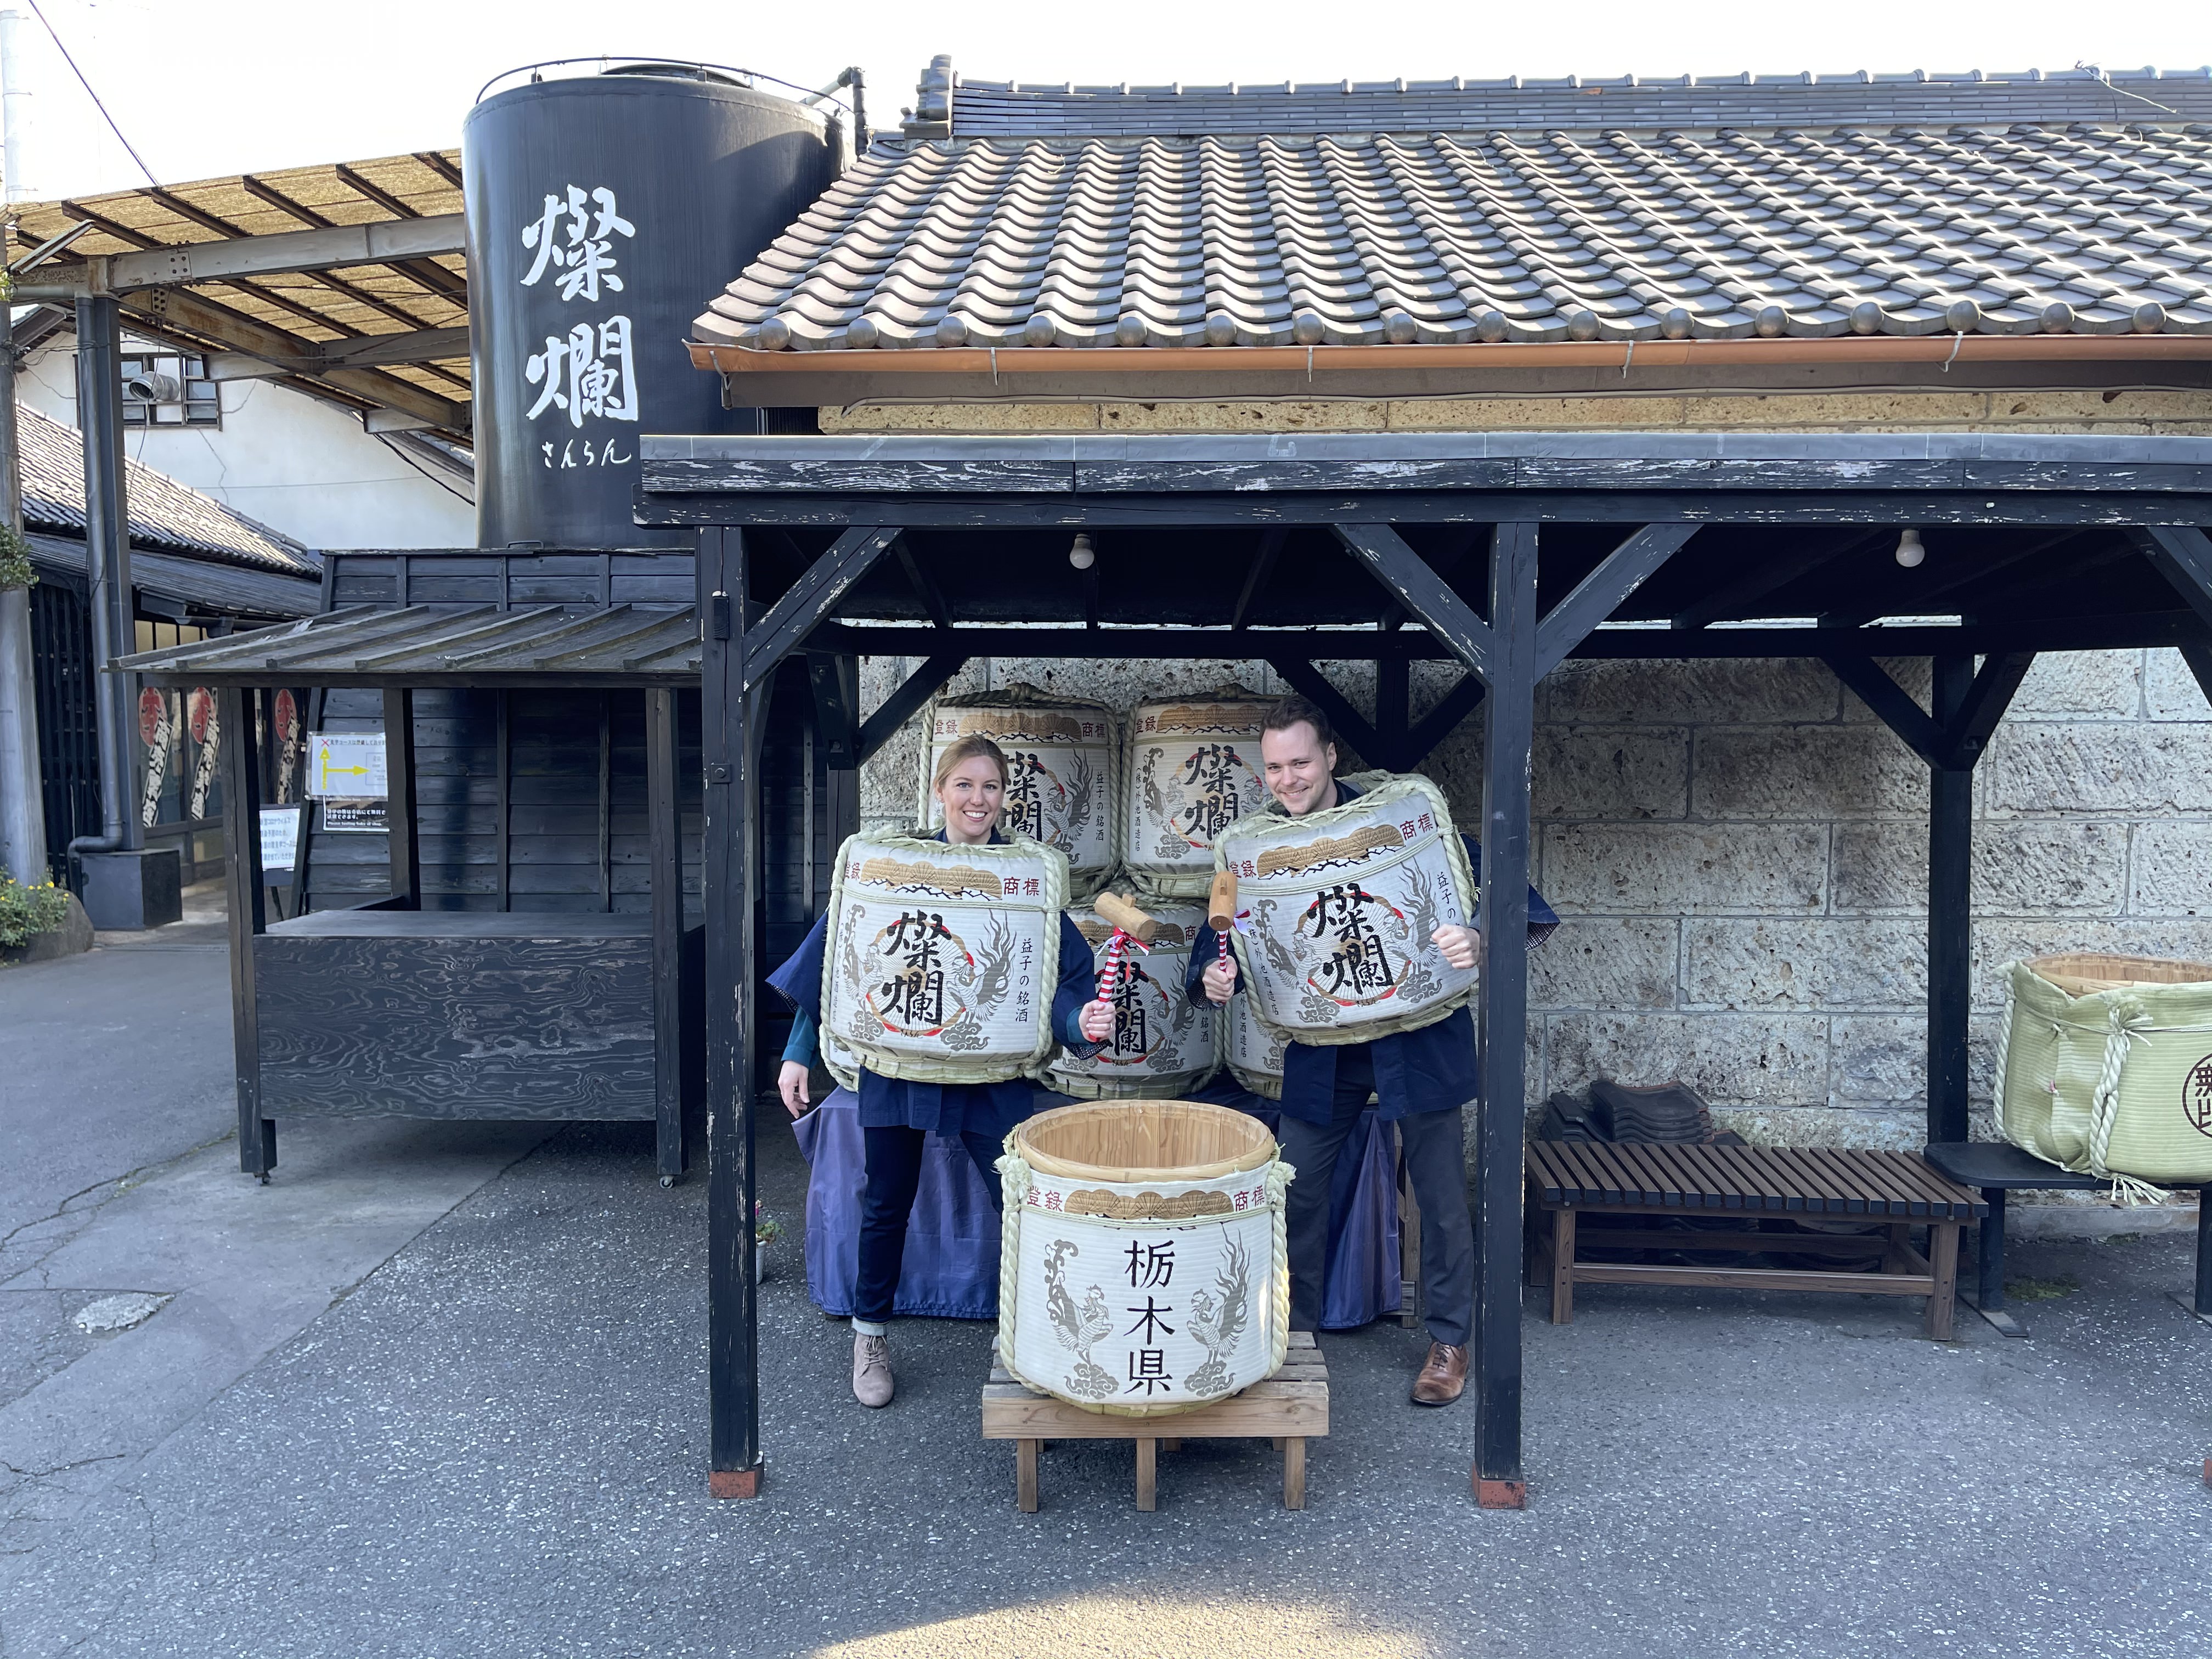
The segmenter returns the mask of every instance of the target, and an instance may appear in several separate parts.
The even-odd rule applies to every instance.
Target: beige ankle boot
[[[853,1393],[862,1405],[875,1408],[887,1406],[893,1398],[895,1383],[885,1336],[855,1334],[853,1362]]]

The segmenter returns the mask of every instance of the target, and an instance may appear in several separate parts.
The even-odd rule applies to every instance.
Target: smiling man
[[[1463,1392],[1474,1304],[1474,1251],[1465,1168],[1463,1107],[1474,1093],[1477,1072],[1474,1024],[1464,1006],[1434,1024],[1347,1046],[1286,1045],[1280,1137],[1284,1157],[1297,1171],[1286,1200],[1293,1329],[1311,1331],[1322,1308],[1329,1206],[1336,1159],[1372,1094],[1383,1120],[1396,1123],[1421,1217],[1422,1285],[1431,1344],[1412,1389],[1416,1404],[1448,1406]],[[1334,807],[1360,793],[1336,777],[1337,751],[1327,717],[1310,702],[1293,696],[1276,702],[1263,717],[1261,753],[1273,811],[1296,817]],[[1243,988],[1234,960],[1220,961],[1211,927],[1202,928],[1192,951],[1189,991],[1222,1006]],[[1480,936],[1474,928],[1448,925],[1436,928],[1431,942],[1454,968],[1474,967]],[[1549,937],[1559,919],[1533,888],[1529,895],[1530,945]],[[1463,838],[1478,882],[1481,849],[1471,838]]]

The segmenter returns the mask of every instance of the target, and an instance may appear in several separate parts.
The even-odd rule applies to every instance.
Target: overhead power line
[[[41,9],[38,0],[28,0],[31,8],[113,134],[144,175],[149,185],[158,186],[158,180],[138,152],[130,143]]]

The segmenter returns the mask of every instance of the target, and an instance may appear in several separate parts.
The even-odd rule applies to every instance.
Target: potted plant
[[[757,1283],[767,1278],[767,1249],[784,1236],[785,1228],[778,1218],[763,1212],[760,1200],[757,1200],[754,1206],[755,1273]]]
[[[7,875],[0,875],[0,964],[38,961],[69,953],[90,943],[88,933],[82,944],[72,945],[64,930],[71,917],[71,895],[50,881],[26,887]]]

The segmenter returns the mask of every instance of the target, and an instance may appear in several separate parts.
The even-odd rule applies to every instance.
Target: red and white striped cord
[[[1128,934],[1121,928],[1116,926],[1109,942],[1103,963],[1099,972],[1097,1000],[1111,1005],[1115,1000],[1128,942]]]

